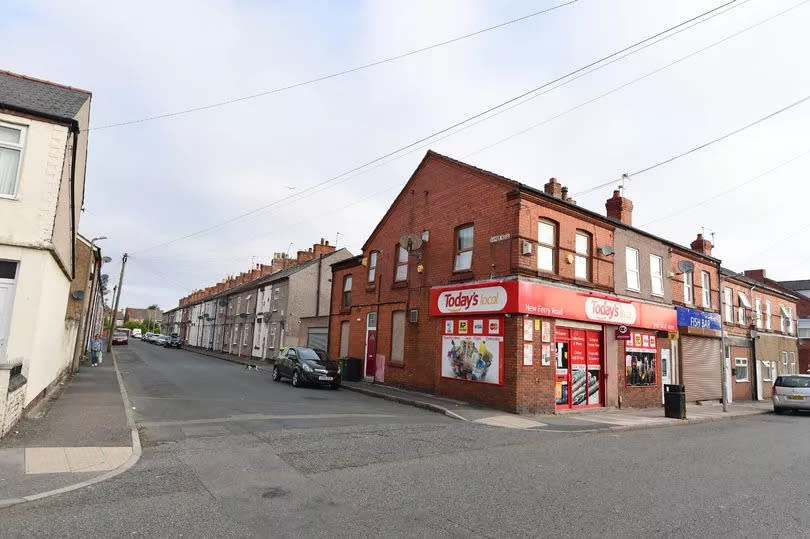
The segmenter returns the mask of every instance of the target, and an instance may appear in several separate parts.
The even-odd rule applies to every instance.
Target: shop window
[[[626,274],[627,290],[640,291],[639,253],[637,249],[630,247],[626,247],[625,261],[626,267]]]
[[[636,342],[631,346],[629,341],[625,351],[626,386],[638,387],[653,386],[657,385],[657,376],[656,351],[654,346],[635,346]],[[651,337],[643,334],[638,337],[649,339]],[[631,339],[634,339],[635,335],[631,335]]]
[[[735,382],[749,382],[748,373],[748,358],[735,358]]]
[[[734,321],[733,294],[732,289],[727,287],[724,290],[724,309],[725,321],[729,323],[733,323]]]
[[[353,275],[348,275],[344,277],[343,287],[342,302],[343,307],[351,307],[352,276]]]
[[[396,260],[395,281],[399,282],[407,280],[408,272],[408,251],[401,246],[397,245],[396,253]]]
[[[591,271],[590,264],[591,242],[591,236],[587,232],[581,231],[577,231],[575,239],[575,279],[590,280]]]
[[[688,271],[683,274],[683,287],[684,304],[693,304],[694,300],[693,293],[693,271]]]
[[[702,307],[711,309],[711,280],[710,275],[707,271],[702,271],[701,274],[702,298]]]
[[[650,254],[651,291],[652,295],[659,296],[664,296],[663,264],[663,259],[659,256]]]
[[[372,251],[369,256],[368,269],[368,283],[374,283],[376,276],[376,271],[378,256],[379,253],[376,251]]]
[[[553,221],[545,220],[538,221],[537,252],[537,267],[539,271],[555,272],[556,268],[557,236],[557,225]]]
[[[474,229],[474,225],[468,225],[457,228],[455,234],[455,248],[454,271],[467,271],[471,269],[473,251]]]
[[[392,344],[391,353],[391,363],[402,365],[404,361],[405,319],[405,311],[394,311],[392,314],[392,333],[391,340]]]
[[[762,329],[762,300],[758,296],[755,300],[755,319],[757,329]]]

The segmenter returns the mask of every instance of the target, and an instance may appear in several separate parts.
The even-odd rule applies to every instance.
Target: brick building
[[[626,249],[640,237],[646,242],[638,245],[648,261],[633,271],[649,270],[651,253],[662,257],[656,273],[667,271],[671,249],[691,258],[694,263],[717,267],[716,259],[631,228],[632,202],[616,194],[606,204],[608,217],[578,207],[561,184],[552,178],[542,191],[429,151],[364,245],[362,255],[334,264],[329,347],[331,355],[363,358],[366,378],[522,412],[609,405],[653,406],[661,403],[660,357],[670,355],[669,335],[677,330],[676,312],[669,303],[672,285],[668,275],[658,275],[663,293],[653,298],[652,289],[628,290]],[[617,271],[616,232],[620,230],[621,266]]]
[[[799,363],[799,368],[801,373],[810,373],[810,280],[778,281],[779,286],[796,294],[798,298],[797,305],[798,320],[797,321],[797,328]]]

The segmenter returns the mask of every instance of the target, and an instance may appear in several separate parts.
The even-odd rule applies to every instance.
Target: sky
[[[274,252],[297,252],[324,238],[356,254],[428,148],[539,188],[553,175],[575,193],[615,179],[616,183],[577,197],[578,204],[600,213],[622,174],[637,171],[730,132],[810,94],[806,53],[810,48],[810,3],[806,0],[739,0],[727,12],[474,126],[315,189],[311,187],[728,1],[581,0],[560,9],[403,59],[290,90],[184,115],[114,127],[102,127],[254,94],[407,52],[535,12],[565,1],[389,0],[363,1],[143,1],[135,2],[4,0],[0,31],[7,43],[26,44],[0,50],[0,68],[93,91],[85,205],[79,231],[87,237],[108,236],[98,244],[114,260],[103,269],[117,283],[123,252],[130,253],[120,306],[174,308],[180,297],[272,258]],[[701,230],[715,238],[714,255],[735,271],[765,267],[778,280],[808,278],[810,216],[805,212],[810,168],[810,101],[710,146],[633,178],[626,185],[626,196],[634,202],[633,225],[687,246]],[[604,97],[565,112],[796,5],[793,10]],[[184,240],[165,243],[264,206],[250,216]]]

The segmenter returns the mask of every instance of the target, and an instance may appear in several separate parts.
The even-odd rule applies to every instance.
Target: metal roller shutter
[[[328,328],[310,328],[308,331],[308,335],[307,346],[312,348],[327,350],[327,338]]]
[[[689,336],[681,336],[682,378],[686,393],[686,402],[692,402],[704,400],[722,400],[722,391],[721,380],[722,374],[721,365],[722,357],[720,343],[718,339]]]

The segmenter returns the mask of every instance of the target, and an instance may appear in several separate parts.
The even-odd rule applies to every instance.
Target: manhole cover
[[[289,491],[283,488],[279,487],[273,487],[262,494],[262,498],[273,498],[282,497],[288,495]]]

